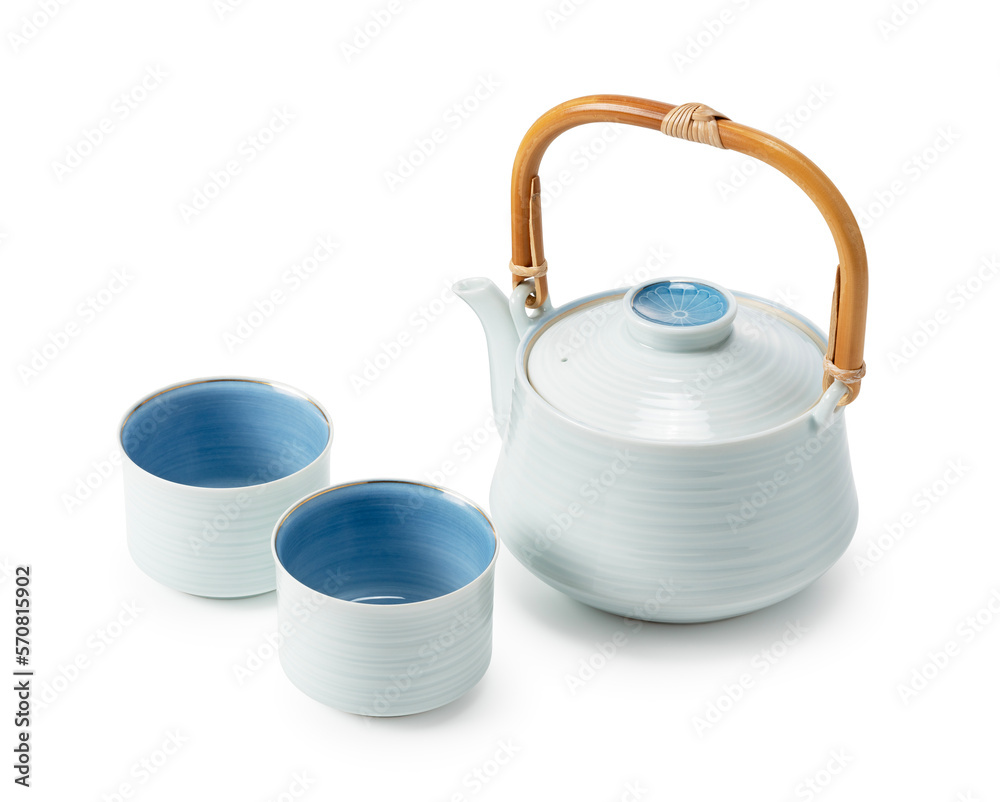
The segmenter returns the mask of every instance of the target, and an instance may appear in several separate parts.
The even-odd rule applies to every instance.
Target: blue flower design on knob
[[[729,306],[727,299],[716,289],[707,285],[689,282],[663,281],[648,286],[635,294],[632,300],[632,306],[637,315],[649,321],[670,326],[689,327],[703,325],[718,320],[724,316]]]

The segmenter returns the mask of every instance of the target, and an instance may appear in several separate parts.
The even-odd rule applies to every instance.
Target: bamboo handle
[[[536,282],[526,305],[537,309],[547,298],[547,269],[542,238],[539,166],[547,147],[561,133],[580,124],[599,122],[624,123],[713,144],[752,156],[782,172],[798,185],[820,210],[833,236],[839,259],[835,282],[824,383],[826,388],[837,378],[849,389],[841,404],[850,403],[857,396],[864,371],[863,350],[868,295],[867,260],[861,232],[851,210],[833,183],[816,165],[796,149],[770,135],[732,121],[694,103],[681,107],[656,101],[618,95],[595,95],[568,101],[546,112],[532,125],[521,142],[513,166],[511,192],[512,241],[511,268],[515,287],[531,276]],[[677,124],[678,112],[683,119]]]

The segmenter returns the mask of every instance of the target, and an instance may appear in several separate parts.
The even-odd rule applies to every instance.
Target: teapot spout
[[[452,288],[456,295],[466,302],[478,316],[483,326],[487,341],[491,383],[493,412],[499,431],[504,434],[509,417],[514,375],[514,361],[519,339],[517,329],[511,314],[508,300],[493,282],[486,278],[476,277],[461,280],[455,283]]]

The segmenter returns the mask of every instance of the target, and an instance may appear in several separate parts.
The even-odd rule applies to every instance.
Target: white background
[[[703,2],[472,3],[400,0],[387,25],[352,55],[343,48],[385,3],[70,2],[50,14],[41,0],[12,0],[1,12],[0,254],[4,291],[2,608],[12,620],[13,565],[33,564],[35,694],[50,701],[35,711],[33,789],[9,795],[65,800],[136,799],[653,799],[1000,799],[997,750],[1000,584],[996,516],[996,281],[977,278],[997,256],[998,5],[986,2]],[[319,397],[334,417],[333,481],[388,476],[442,481],[484,504],[500,441],[490,428],[486,349],[476,316],[446,291],[452,279],[479,274],[509,285],[509,170],[520,138],[538,114],[562,100],[599,91],[709,104],[737,120],[787,138],[830,174],[863,222],[871,262],[868,379],[847,416],[862,517],[852,548],[828,574],[801,595],[754,615],[702,626],[632,625],[559,596],[502,552],[497,571],[494,659],[486,678],[462,701],[420,717],[367,721],[316,704],[287,682],[265,640],[275,627],[274,596],[215,602],[168,591],[136,570],[125,547],[120,468],[100,476],[116,449],[116,424],[127,406],[156,387],[195,376],[233,374],[272,377]],[[637,130],[589,125],[560,138],[543,161],[550,282],[556,304],[646,275],[693,274],[789,303],[826,326],[836,255],[820,216],[791,182],[762,166],[737,187],[746,158]],[[340,245],[297,290],[281,278],[327,235]],[[204,210],[185,219],[184,207],[232,159],[241,170]],[[238,345],[225,339],[276,288],[284,301]],[[445,139],[401,181],[386,179],[436,127]],[[365,387],[351,381],[401,334],[408,345]],[[262,150],[247,144],[278,110],[295,116]],[[792,623],[807,630],[790,647],[773,649]],[[621,631],[626,640],[608,660],[599,648]],[[96,147],[85,143],[104,117],[112,124]],[[261,665],[240,683],[235,672],[256,654]],[[45,347],[69,327],[76,332],[62,350]],[[7,724],[2,764],[9,767],[14,734]],[[6,690],[0,708],[10,722],[15,696]],[[903,698],[916,673],[934,676]],[[927,661],[951,648],[943,669]],[[13,667],[9,633],[1,664]],[[161,763],[172,735],[182,744]],[[14,772],[2,769],[5,800]]]

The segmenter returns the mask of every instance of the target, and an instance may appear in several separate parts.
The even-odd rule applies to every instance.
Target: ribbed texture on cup
[[[254,595],[275,590],[275,573],[269,540],[277,520],[294,502],[327,484],[329,480],[329,453],[328,449],[315,461],[293,475],[265,484],[239,488],[202,488],[168,482],[139,468],[127,456],[123,456],[127,539],[133,561],[150,577],[171,588],[200,596],[230,598]]]
[[[491,492],[491,509],[500,537],[522,563],[550,585],[587,604],[620,615],[652,621],[687,622],[725,618],[759,609],[796,593],[826,571],[846,549],[855,530],[858,512],[842,409],[824,432],[809,415],[771,432],[727,443],[657,444],[603,435],[566,420],[526,387],[520,374],[514,392],[511,420]],[[752,391],[768,394],[766,385]]]
[[[494,561],[484,573],[465,587],[445,596],[411,604],[381,605],[345,601],[320,594],[297,581],[279,563],[277,567],[278,615],[279,629],[292,633],[285,637],[279,650],[281,665],[291,682],[312,698],[345,712],[374,716],[406,715],[430,710],[453,701],[473,687],[485,673],[491,659]]]

